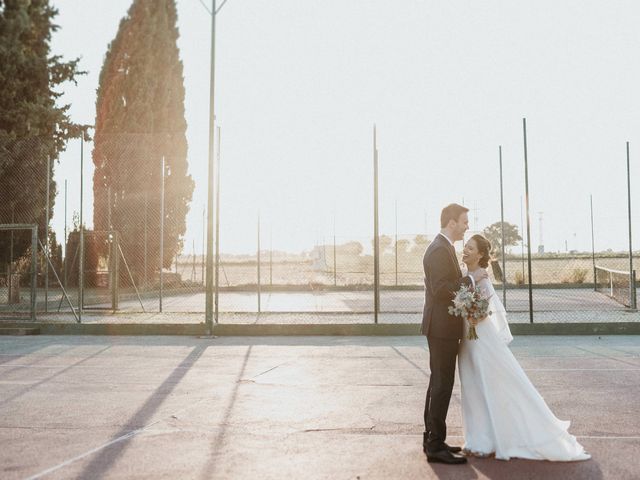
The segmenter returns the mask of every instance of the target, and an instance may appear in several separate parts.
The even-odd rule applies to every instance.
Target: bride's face
[[[465,245],[463,252],[463,258],[462,256],[463,261],[467,266],[477,264],[482,256],[479,252],[478,247],[474,239],[470,239]]]

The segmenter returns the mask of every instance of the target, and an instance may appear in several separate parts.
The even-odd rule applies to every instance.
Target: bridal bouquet
[[[457,291],[453,300],[453,306],[448,307],[449,314],[461,317],[468,322],[471,319],[480,320],[493,313],[489,309],[489,303],[488,299],[482,297],[478,291],[472,291],[467,285],[462,285],[460,289]],[[475,326],[470,322],[469,332],[467,337],[470,341],[478,338]]]

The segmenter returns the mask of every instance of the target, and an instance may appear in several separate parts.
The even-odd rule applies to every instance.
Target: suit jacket
[[[433,242],[427,248],[423,258],[423,262],[425,289],[425,297],[422,326],[421,330],[424,335],[440,338],[460,339],[463,335],[463,322],[462,318],[448,314],[448,307],[453,305],[452,301],[457,291],[464,284],[469,286],[472,282],[468,276],[463,277],[453,247],[446,238],[441,235],[437,235]]]

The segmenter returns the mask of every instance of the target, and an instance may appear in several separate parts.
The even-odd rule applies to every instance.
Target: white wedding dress
[[[460,345],[458,363],[461,386],[463,430],[466,450],[479,455],[495,454],[496,459],[508,460],[513,457],[538,460],[567,461],[585,460],[591,458],[573,436],[567,432],[570,422],[557,419],[526,375],[507,345],[512,339],[504,308],[489,280],[485,278],[477,286],[483,296],[490,298],[491,315],[476,326],[477,340],[466,339],[469,326],[465,320],[464,337]]]

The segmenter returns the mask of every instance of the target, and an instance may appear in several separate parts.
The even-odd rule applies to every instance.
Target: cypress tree
[[[83,127],[72,122],[67,114],[69,105],[58,105],[57,100],[62,94],[57,87],[83,73],[78,70],[78,59],[65,62],[60,56],[51,54],[50,44],[51,36],[58,28],[53,22],[58,12],[47,0],[0,0],[0,223],[26,223],[38,225],[40,241],[45,242],[47,158],[50,158],[50,218],[53,211],[56,189],[53,173],[55,164],[68,139],[79,136]],[[26,232],[14,232],[13,247],[13,261],[24,254],[30,246],[30,234]],[[6,232],[0,234],[0,268],[4,271],[9,260],[10,244],[10,234]]]
[[[151,275],[159,269],[160,227],[160,197],[163,157],[165,165],[164,209],[165,213],[163,267],[167,268],[182,247],[182,238],[186,229],[186,217],[195,184],[187,171],[186,121],[184,117],[184,99],[183,68],[178,49],[177,11],[174,0],[134,0],[126,16],[121,20],[116,37],[109,46],[101,72],[96,107],[96,125],[93,156],[94,166],[94,225],[96,230],[116,230],[128,263],[139,279]]]

